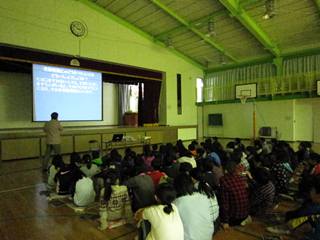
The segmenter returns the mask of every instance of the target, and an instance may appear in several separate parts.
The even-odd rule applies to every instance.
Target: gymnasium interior
[[[142,154],[144,145],[176,144],[179,139],[186,147],[194,141],[201,143],[217,139],[226,150],[227,144],[237,139],[245,146],[253,146],[255,140],[263,139],[271,144],[272,139],[289,145],[293,152],[298,152],[304,143],[312,144],[312,150],[315,154],[320,152],[320,0],[10,0],[0,0],[0,238],[4,240],[37,239],[57,240],[62,239],[89,239],[128,240],[136,239],[139,230],[135,222],[104,230],[99,230],[99,201],[85,209],[75,207],[69,199],[51,199],[47,187],[47,173],[42,171],[42,161],[46,151],[46,136],[42,128],[53,110],[40,99],[37,90],[44,86],[37,82],[37,66],[46,69],[75,69],[99,73],[101,84],[90,100],[81,96],[69,109],[92,111],[98,111],[91,116],[84,114],[67,118],[60,114],[63,127],[61,138],[61,154],[64,161],[68,163],[71,153],[88,154],[94,148],[99,150],[102,156],[109,154],[111,149],[116,148],[123,157],[128,146],[138,154]],[[302,226],[286,234],[267,232],[268,227],[275,223],[271,219],[254,218],[251,223],[226,230],[216,225],[213,240],[297,239],[303,240],[311,226]],[[301,203],[295,194],[280,195],[272,213],[281,214],[296,209]],[[289,193],[297,193],[304,162],[299,162],[291,174]],[[64,99],[56,96],[51,101],[64,104]],[[114,139],[117,134],[124,139],[119,142]],[[51,92],[44,94],[44,98],[51,96]],[[40,118],[41,110],[46,118]]]

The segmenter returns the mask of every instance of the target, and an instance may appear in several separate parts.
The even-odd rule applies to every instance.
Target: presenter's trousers
[[[61,149],[60,144],[47,144],[46,152],[44,157],[43,160],[42,164],[42,168],[44,171],[48,169],[49,165],[49,162],[52,152],[54,152],[54,154],[59,154],[61,153]]]

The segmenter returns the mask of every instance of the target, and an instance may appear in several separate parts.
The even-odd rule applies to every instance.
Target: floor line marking
[[[36,183],[38,184],[29,185],[21,187],[9,189],[0,191],[0,194],[5,193],[17,191],[28,189],[33,188],[36,186],[45,184],[43,183]]]

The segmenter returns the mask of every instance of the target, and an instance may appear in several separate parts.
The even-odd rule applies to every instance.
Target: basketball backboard
[[[256,98],[257,96],[257,84],[255,83],[249,83],[251,84],[247,84],[235,85],[235,95],[236,99],[240,99],[244,97],[249,98]]]

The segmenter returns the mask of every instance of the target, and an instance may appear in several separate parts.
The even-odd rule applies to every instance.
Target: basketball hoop
[[[236,91],[235,92],[236,99],[240,99],[241,103],[244,104],[246,103],[249,98],[252,99],[256,98],[257,96],[257,84],[255,83],[251,83],[249,84],[244,84],[236,85],[235,88]]]
[[[240,98],[241,104],[245,104],[248,98],[248,96],[240,96]]]

